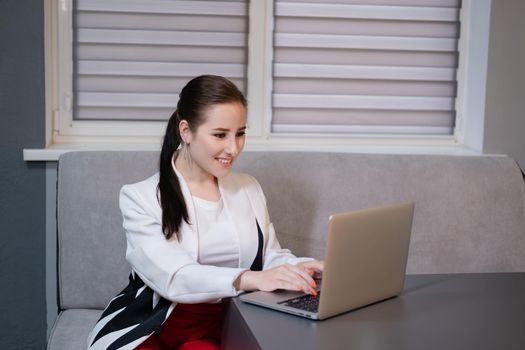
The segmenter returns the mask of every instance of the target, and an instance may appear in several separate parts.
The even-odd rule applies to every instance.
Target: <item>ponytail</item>
[[[183,220],[189,224],[188,213],[178,178],[174,171],[172,164],[172,159],[181,142],[178,126],[179,121],[177,109],[174,111],[168,122],[164,139],[160,154],[159,169],[159,182],[157,190],[157,197],[162,209],[162,230],[166,238],[169,239],[178,231]]]

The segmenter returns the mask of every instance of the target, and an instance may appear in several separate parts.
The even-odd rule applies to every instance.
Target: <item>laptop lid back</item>
[[[319,320],[395,296],[401,293],[404,283],[414,208],[414,202],[406,203],[334,215],[330,217],[329,231],[319,310]]]

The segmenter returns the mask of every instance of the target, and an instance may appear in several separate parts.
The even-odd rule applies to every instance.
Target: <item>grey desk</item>
[[[472,274],[416,275],[407,276],[404,292],[401,296],[322,321],[314,321],[246,304],[236,298],[232,300],[228,312],[223,335],[224,349],[301,349],[449,349],[525,349],[525,273],[507,273],[503,274]]]

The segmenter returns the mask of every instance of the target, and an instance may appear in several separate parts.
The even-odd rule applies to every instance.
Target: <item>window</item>
[[[178,99],[178,93],[190,78],[204,73],[222,75],[232,80],[240,89],[245,91],[248,21],[246,2],[207,1],[108,1],[76,0],[74,10],[73,25],[74,31],[73,60],[73,120],[168,120]]]
[[[459,0],[428,0],[424,2],[391,0],[373,1],[340,0],[335,3],[315,3],[300,1],[276,0],[275,5],[272,131],[278,133],[331,133],[414,134],[453,135],[455,121],[454,104],[456,93],[456,71],[458,64]]]
[[[48,69],[53,143],[91,144],[103,142],[159,144],[167,120],[173,109],[181,86],[193,76],[204,73],[222,74],[230,78],[247,94],[249,104],[248,149],[317,149],[344,150],[348,146],[453,146],[463,139],[463,134],[469,123],[463,112],[468,104],[467,87],[476,83],[464,77],[479,73],[462,68],[462,50],[472,49],[457,37],[469,34],[471,8],[483,3],[485,14],[490,10],[490,1],[430,0],[423,5],[417,0],[332,0],[328,3],[310,0],[208,1],[140,0],[53,0],[48,6]]]

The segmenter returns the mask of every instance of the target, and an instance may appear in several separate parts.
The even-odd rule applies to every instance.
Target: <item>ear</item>
[[[186,120],[181,120],[179,123],[179,130],[180,136],[183,142],[188,144],[191,143],[192,139],[192,133],[188,123]]]

